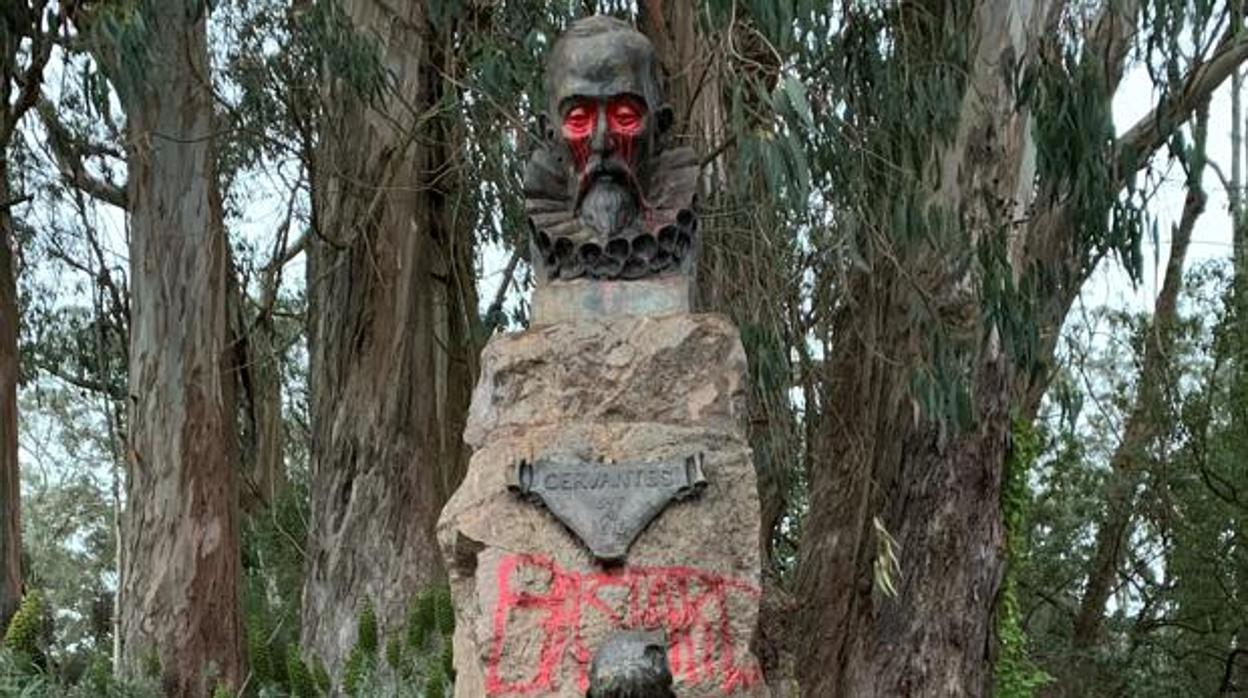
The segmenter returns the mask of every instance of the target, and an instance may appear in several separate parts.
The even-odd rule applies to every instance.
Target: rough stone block
[[[746,356],[735,327],[723,315],[707,314],[620,318],[609,322],[562,323],[495,338],[483,351],[480,377],[475,388],[464,437],[474,449],[486,444],[486,438],[535,426],[577,423],[651,422],[675,426],[700,426],[744,436]]]
[[[665,633],[675,694],[682,698],[768,695],[750,646],[755,632],[760,594],[759,508],[753,467],[742,421],[745,359],[735,328],[720,316],[675,316],[547,326],[495,340],[486,350],[467,433],[475,449],[465,480],[442,512],[437,534],[448,568],[457,619],[455,640],[456,694],[459,698],[518,696],[584,697],[593,655],[606,638],[621,631],[645,630]],[[560,462],[630,463],[680,459],[701,452],[707,484],[697,497],[671,503],[636,537],[622,566],[605,566],[595,561],[583,544],[548,511],[507,489],[517,460],[544,458]]]

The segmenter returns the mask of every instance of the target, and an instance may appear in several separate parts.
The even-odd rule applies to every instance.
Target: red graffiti
[[[587,622],[602,620],[615,629],[665,629],[670,667],[678,681],[694,685],[716,683],[725,695],[754,684],[762,678],[758,666],[734,638],[730,622],[734,609],[756,606],[761,591],[753,584],[687,567],[627,567],[603,572],[579,572],[562,568],[545,556],[520,554],[503,556],[497,568],[497,598],[493,613],[493,639],[487,667],[487,690],[490,696],[525,695],[558,690],[567,658],[571,658],[579,691],[588,689],[588,668],[593,655],[581,633]],[[527,676],[503,677],[502,658],[510,651],[524,653],[526,657],[536,653]],[[527,620],[526,627],[541,629],[518,638],[508,627]]]

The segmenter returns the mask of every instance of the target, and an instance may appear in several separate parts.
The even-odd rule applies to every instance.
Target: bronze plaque
[[[515,467],[511,489],[543,505],[584,543],[598,561],[608,564],[622,563],[631,544],[645,527],[673,501],[684,499],[698,493],[706,484],[702,466],[703,457],[700,453],[682,460],[639,463],[557,463],[546,460],[520,461]]]

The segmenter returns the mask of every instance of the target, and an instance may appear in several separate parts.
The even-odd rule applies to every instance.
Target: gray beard
[[[633,192],[625,185],[609,178],[604,178],[593,182],[583,198],[580,208],[580,221],[598,233],[602,242],[618,237],[625,230],[631,227],[637,219],[637,200]]]

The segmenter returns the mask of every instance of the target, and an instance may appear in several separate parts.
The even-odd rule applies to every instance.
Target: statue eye
[[[635,135],[640,132],[642,126],[643,108],[632,99],[613,99],[608,106],[608,124],[613,132],[629,135]]]
[[[563,129],[565,137],[572,139],[581,139],[589,136],[593,129],[596,116],[596,111],[593,105],[587,104],[579,104],[572,107],[565,115],[563,121]]]

